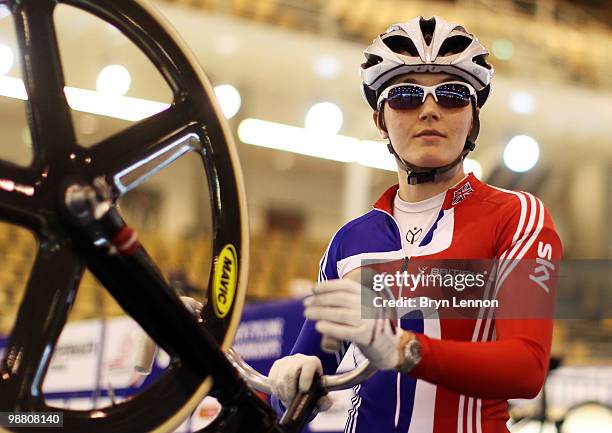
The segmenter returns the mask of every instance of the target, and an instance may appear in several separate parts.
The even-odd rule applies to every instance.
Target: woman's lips
[[[435,141],[439,141],[443,139],[444,137],[440,135],[434,134],[421,134],[423,135],[418,135],[416,138],[420,139],[424,141],[432,142]]]
[[[422,130],[416,134],[415,135],[416,138],[420,138],[424,140],[425,141],[438,141],[445,137],[445,135],[439,131],[435,129],[431,128],[433,129],[426,129]]]

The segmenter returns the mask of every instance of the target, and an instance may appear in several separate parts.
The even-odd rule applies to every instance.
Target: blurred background
[[[551,212],[564,245],[565,258],[612,259],[612,72],[612,10],[607,0],[427,0],[157,0],[153,2],[191,48],[210,79],[235,138],[246,186],[251,238],[250,265],[247,300],[252,303],[303,297],[318,274],[318,263],[332,235],[345,221],[367,211],[378,195],[397,180],[394,162],[371,121],[371,112],[359,94],[359,70],[363,49],[392,23],[435,14],[464,25],[490,49],[495,72],[492,94],[481,114],[481,134],[465,168],[494,186],[528,191],[540,197]],[[55,19],[73,119],[80,143],[88,147],[167,107],[173,94],[152,63],[117,29],[75,8],[59,5]],[[121,208],[129,222],[138,228],[147,248],[176,287],[191,296],[203,296],[210,271],[211,220],[205,174],[197,160],[188,155],[122,198]],[[31,137],[27,121],[20,55],[10,12],[0,4],[0,158],[25,166],[32,158]],[[568,365],[612,365],[612,319],[600,313],[600,292],[612,290],[612,278],[606,287],[577,283],[569,299],[591,320],[557,320],[552,351]],[[9,334],[35,252],[35,240],[26,230],[3,223],[0,228],[0,336]],[[80,288],[71,321],[121,316],[123,312],[88,273]]]

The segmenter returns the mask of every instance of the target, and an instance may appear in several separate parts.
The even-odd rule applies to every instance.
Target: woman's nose
[[[429,120],[427,119],[439,120],[440,116],[439,107],[437,103],[434,99],[433,95],[429,94],[426,98],[424,102],[420,107],[419,118],[421,120]]]

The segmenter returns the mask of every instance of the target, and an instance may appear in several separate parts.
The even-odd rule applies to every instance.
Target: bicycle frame
[[[0,411],[40,412],[59,409],[45,404],[42,386],[54,349],[74,301],[83,270],[88,267],[121,306],[173,359],[161,378],[139,394],[114,406],[87,411],[64,411],[64,431],[71,433],[130,433],[148,431],[163,433],[175,430],[207,394],[216,397],[223,407],[221,414],[203,432],[291,433],[300,431],[311,416],[320,397],[329,390],[347,388],[374,373],[367,363],[351,373],[317,379],[308,393],[297,396],[281,420],[249,387],[269,390],[264,376],[258,375],[229,350],[240,318],[246,287],[248,241],[245,193],[233,140],[214,97],[212,87],[188,50],[155,12],[140,0],[0,0],[14,14],[21,54],[34,155],[32,165],[22,168],[0,160],[0,178],[32,186],[32,195],[0,190],[0,218],[27,228],[34,233],[38,241],[38,251],[14,327],[0,365]],[[213,261],[231,250],[237,279],[232,299],[221,311],[209,301],[197,321],[187,310],[116,209],[117,199],[187,152],[199,155],[207,175],[213,215]],[[77,7],[117,27],[149,58],[169,84],[175,97],[170,107],[87,149],[77,143],[64,90],[65,84],[53,20],[54,8],[60,3]],[[22,431],[40,432],[40,428],[18,428]],[[209,287],[215,276],[213,267]]]

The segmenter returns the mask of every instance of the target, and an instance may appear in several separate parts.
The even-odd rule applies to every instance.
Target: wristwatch
[[[420,343],[416,337],[415,334],[409,331],[405,331],[400,338],[399,349],[400,358],[398,363],[397,370],[402,373],[408,373],[420,362],[422,357],[421,352],[421,347]]]

